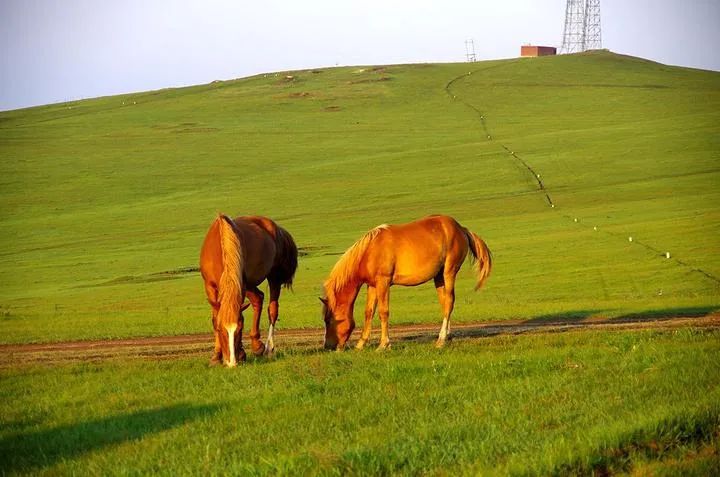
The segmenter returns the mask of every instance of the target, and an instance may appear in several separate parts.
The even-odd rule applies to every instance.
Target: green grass
[[[303,250],[293,292],[281,296],[281,327],[320,327],[318,296],[324,279],[341,252],[373,225],[407,221],[432,213],[450,214],[487,240],[494,253],[494,272],[482,292],[472,293],[473,275],[466,267],[459,275],[455,321],[646,316],[703,315],[720,310],[720,74],[666,66],[603,51],[589,54],[463,64],[336,68],[265,75],[192,87],[103,98],[0,113],[0,343],[210,332],[209,312],[196,268],[200,244],[216,212],[270,215],[291,232]],[[125,359],[49,366],[17,365],[0,371],[0,473],[128,475],[346,475],[548,475],[626,473],[662,475],[711,475],[719,473],[720,377],[718,330],[687,329],[672,331],[590,331],[458,340],[440,352],[426,343],[395,341],[393,351],[337,354],[285,349],[275,361],[253,360],[237,370],[207,369],[205,356],[159,361]],[[432,286],[392,289],[392,323],[438,322],[439,308]],[[540,174],[546,190],[542,192],[528,169],[510,151]]]
[[[680,329],[673,331],[597,331],[518,335],[458,340],[441,352],[426,343],[396,342],[391,353],[355,352],[283,351],[275,361],[253,360],[239,369],[207,369],[204,359],[191,358],[163,361],[124,360],[47,367],[37,366],[0,370],[0,470],[10,473],[124,475],[545,475],[638,472],[649,469],[659,472],[710,475],[720,470],[718,439],[720,432],[720,337],[717,330]]]
[[[95,99],[0,113],[0,342],[45,341],[208,331],[209,313],[198,273],[162,275],[167,272],[197,265],[199,247],[215,212],[268,215],[288,229],[308,254],[301,258],[294,292],[281,297],[281,327],[318,327],[320,323],[318,300],[322,282],[338,256],[366,230],[381,223],[399,223],[437,212],[451,215],[486,239],[495,256],[495,269],[485,290],[474,295],[470,270],[461,270],[455,319],[459,322],[581,313],[611,317],[637,313],[682,314],[690,310],[709,312],[720,308],[720,134],[720,74],[667,66],[605,52],[589,54],[481,63],[337,68],[266,75],[193,87]],[[392,289],[393,323],[438,321],[439,307],[430,284],[416,289]],[[540,174],[556,207],[551,210],[529,171],[503,148],[508,147]],[[477,111],[481,113],[494,140],[488,141]]]

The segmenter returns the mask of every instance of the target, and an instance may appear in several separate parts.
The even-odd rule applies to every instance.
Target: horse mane
[[[383,224],[370,230],[350,247],[344,253],[334,266],[329,276],[324,284],[325,291],[328,298],[333,302],[336,293],[342,289],[349,283],[357,269],[371,241],[383,230],[388,228],[388,224]]]
[[[219,222],[219,238],[221,249],[223,265],[223,269],[218,286],[220,308],[218,314],[218,321],[223,324],[228,324],[236,321],[239,314],[241,305],[243,262],[241,246],[234,222],[227,215],[219,214],[216,220]]]

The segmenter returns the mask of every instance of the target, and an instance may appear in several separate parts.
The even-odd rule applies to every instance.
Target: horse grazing
[[[200,270],[204,281],[207,298],[212,308],[212,320],[215,337],[215,346],[210,365],[222,363],[232,368],[247,358],[242,345],[243,311],[252,304],[254,312],[250,335],[253,353],[257,355],[274,352],[273,334],[278,315],[278,303],[281,287],[290,288],[297,268],[297,247],[291,235],[284,229],[268,218],[256,216],[238,217],[233,220],[221,213],[208,229],[200,254]],[[260,339],[259,322],[262,310],[264,294],[256,287],[267,279],[270,293],[269,316],[269,327],[266,347]],[[249,304],[243,304],[247,296]]]
[[[403,225],[382,225],[372,229],[347,250],[335,265],[324,285],[325,297],[319,299],[323,302],[323,316],[325,323],[325,349],[343,349],[356,325],[353,316],[354,304],[362,285],[367,284],[367,299],[363,332],[355,348],[362,349],[369,339],[372,320],[378,304],[381,323],[381,339],[378,349],[387,349],[390,345],[388,331],[389,309],[389,289],[391,285],[416,286],[433,279],[443,313],[443,320],[437,343],[438,348],[445,344],[450,332],[449,321],[454,305],[456,276],[469,250],[476,264],[477,272],[476,290],[481,287],[490,274],[492,263],[490,250],[482,239],[462,226],[454,219],[448,216],[434,215]]]

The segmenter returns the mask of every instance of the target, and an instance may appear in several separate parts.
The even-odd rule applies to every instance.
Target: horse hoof
[[[365,341],[361,339],[361,340],[356,343],[355,348],[356,350],[360,350],[364,349],[365,343]]]
[[[275,354],[275,347],[265,346],[265,349],[263,353],[265,356],[269,358],[274,356]]]
[[[209,367],[216,367],[222,365],[222,361],[220,358],[213,356],[215,357],[211,358],[208,364]]]
[[[439,349],[445,347],[446,343],[446,341],[444,340],[437,340],[435,346],[435,347]]]
[[[256,347],[253,343],[253,354],[256,356],[261,356],[265,353],[266,347],[264,343],[260,342]]]
[[[240,349],[237,354],[237,360],[239,363],[243,363],[245,362],[247,358],[246,353],[244,349]]]
[[[386,343],[388,344],[382,345],[382,344],[377,347],[376,350],[378,352],[386,351],[391,349],[391,347],[390,343]]]

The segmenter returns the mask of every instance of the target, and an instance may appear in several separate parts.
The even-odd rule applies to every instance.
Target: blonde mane
[[[219,237],[222,253],[223,269],[218,286],[220,308],[218,314],[218,321],[224,325],[237,321],[241,306],[242,286],[243,261],[240,241],[232,225],[232,218],[219,214],[215,221],[219,221]]]
[[[334,266],[329,276],[324,284],[325,292],[330,301],[334,303],[335,294],[347,285],[356,271],[371,241],[383,230],[389,227],[386,223],[374,228],[369,231],[349,248],[345,252]]]

